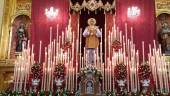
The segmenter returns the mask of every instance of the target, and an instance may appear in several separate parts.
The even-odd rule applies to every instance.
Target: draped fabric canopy
[[[146,42],[145,43],[145,57],[146,57],[149,49],[148,44],[153,44],[153,40],[157,39],[156,38],[155,23],[155,0],[117,0],[116,3],[116,22],[119,28],[124,32],[125,30],[125,22],[127,22],[128,26],[128,36],[130,39],[130,27],[133,27],[133,35],[134,41],[136,45],[136,47],[140,52],[140,56],[142,52],[142,41]],[[135,18],[131,18],[127,17],[127,11],[129,7],[133,7],[131,6],[135,6],[137,7],[141,10],[140,12],[140,16],[139,16]]]
[[[44,56],[44,48],[45,46],[46,48],[50,41],[50,28],[51,26],[53,30],[52,35],[53,40],[55,37],[56,39],[57,31],[57,23],[59,27],[59,34],[61,34],[61,32],[65,30],[65,26],[66,27],[68,23],[69,13],[69,0],[33,0],[32,3],[32,18],[31,16],[32,24],[31,39],[31,43],[35,45],[34,47],[35,51],[35,57],[37,60],[38,56],[39,49],[39,45],[40,39],[42,42],[42,56]],[[49,20],[45,15],[45,10],[46,8],[50,9],[48,8],[53,7],[59,10],[58,16],[54,19],[53,20]],[[43,61],[43,58],[42,59]]]

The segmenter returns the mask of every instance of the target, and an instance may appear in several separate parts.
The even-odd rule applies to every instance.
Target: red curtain
[[[156,38],[155,23],[155,0],[117,0],[116,3],[116,22],[119,27],[123,32],[125,28],[125,22],[127,22],[128,26],[128,36],[130,39],[130,27],[132,26],[134,29],[133,35],[134,41],[136,45],[136,48],[140,50],[140,56],[142,52],[142,41],[146,42],[145,43],[145,55],[147,55],[149,48],[148,49],[148,44],[153,44],[153,40],[157,39]],[[127,11],[128,7],[132,7],[130,6],[137,6],[141,10],[140,14],[141,15],[136,18],[128,18],[127,15]]]
[[[47,47],[48,43],[49,45],[50,37],[50,27],[54,28],[53,29],[52,36],[53,39],[56,38],[57,32],[57,23],[59,26],[59,33],[60,35],[62,31],[64,31],[68,23],[69,13],[69,0],[33,0],[32,3],[32,18],[31,16],[32,24],[31,41],[31,43],[35,45],[34,50],[35,54],[35,58],[37,61],[39,50],[39,45],[40,39],[42,42],[42,60],[44,60],[44,47]],[[46,8],[50,9],[48,8],[53,7],[58,9],[59,11],[58,15],[55,19],[51,20],[48,19],[45,15],[45,10]]]
[[[78,27],[79,22],[79,18],[80,14],[78,13],[72,13],[70,16],[70,18],[72,22],[71,23],[72,31],[74,32],[75,40],[76,40],[78,36],[78,32],[79,30],[78,29],[79,25]]]
[[[106,30],[107,34],[106,32],[106,39],[107,37],[106,42],[107,42],[108,42],[109,30],[111,33],[112,29],[112,28],[114,25],[115,14],[114,16],[113,14],[109,12],[110,13],[106,13],[105,16],[106,21],[105,19],[106,25]],[[108,55],[113,53],[108,53],[109,47],[106,47],[106,51],[107,51],[105,55],[108,56],[110,56]],[[106,46],[109,46],[108,43],[105,43],[108,45]]]

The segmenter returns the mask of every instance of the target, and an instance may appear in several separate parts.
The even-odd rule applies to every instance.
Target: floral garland
[[[116,75],[115,73],[117,80],[125,80],[127,76],[127,72],[126,67],[123,63],[116,65],[115,70]]]
[[[79,77],[83,77],[87,76],[88,73],[91,73],[100,80],[102,80],[102,75],[100,71],[99,71],[95,68],[94,67],[92,68],[84,67],[86,68],[81,69],[79,76]]]
[[[35,79],[40,79],[42,75],[42,71],[41,64],[39,63],[34,63],[31,69],[32,78]]]
[[[142,80],[149,79],[151,75],[151,73],[150,66],[147,64],[142,64],[139,68],[139,75],[141,79]]]

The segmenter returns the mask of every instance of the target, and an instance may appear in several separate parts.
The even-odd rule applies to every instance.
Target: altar
[[[1,93],[4,95],[28,95],[35,96],[33,95],[48,96],[121,96],[128,95],[126,96],[152,95],[150,96],[159,95],[169,96],[170,90],[169,82],[170,84],[170,65],[167,61],[165,55],[162,51],[162,45],[159,45],[156,39],[154,13],[154,2],[150,0],[148,5],[143,4],[148,2],[143,1],[136,2],[132,0],[129,0],[129,4],[122,1],[110,0],[72,0],[69,2],[66,0],[61,1],[55,0],[41,2],[36,0],[32,2],[32,6],[30,6],[30,3],[24,6],[21,4],[19,5],[24,7],[17,10],[22,12],[24,8],[26,8],[33,13],[30,15],[16,15],[11,25],[9,37],[10,37],[9,44],[8,43],[9,49],[7,56],[12,59],[10,62],[5,61],[1,61],[3,64],[14,63],[14,65],[9,65],[10,68],[14,68],[14,73],[13,80],[9,82],[11,86],[6,91]],[[161,33],[162,38],[169,36],[169,27],[165,24],[165,32]],[[148,7],[150,11],[143,9]],[[165,46],[169,49],[169,44]],[[10,70],[4,72],[11,72],[11,69]]]

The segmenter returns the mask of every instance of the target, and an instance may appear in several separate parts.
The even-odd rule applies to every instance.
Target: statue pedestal
[[[81,80],[79,84],[80,90],[80,92],[81,96],[101,96],[101,84],[100,79],[99,81],[100,75],[95,73],[98,73],[99,71],[95,69],[88,68],[83,70],[85,73],[85,74],[80,76],[81,78]]]

